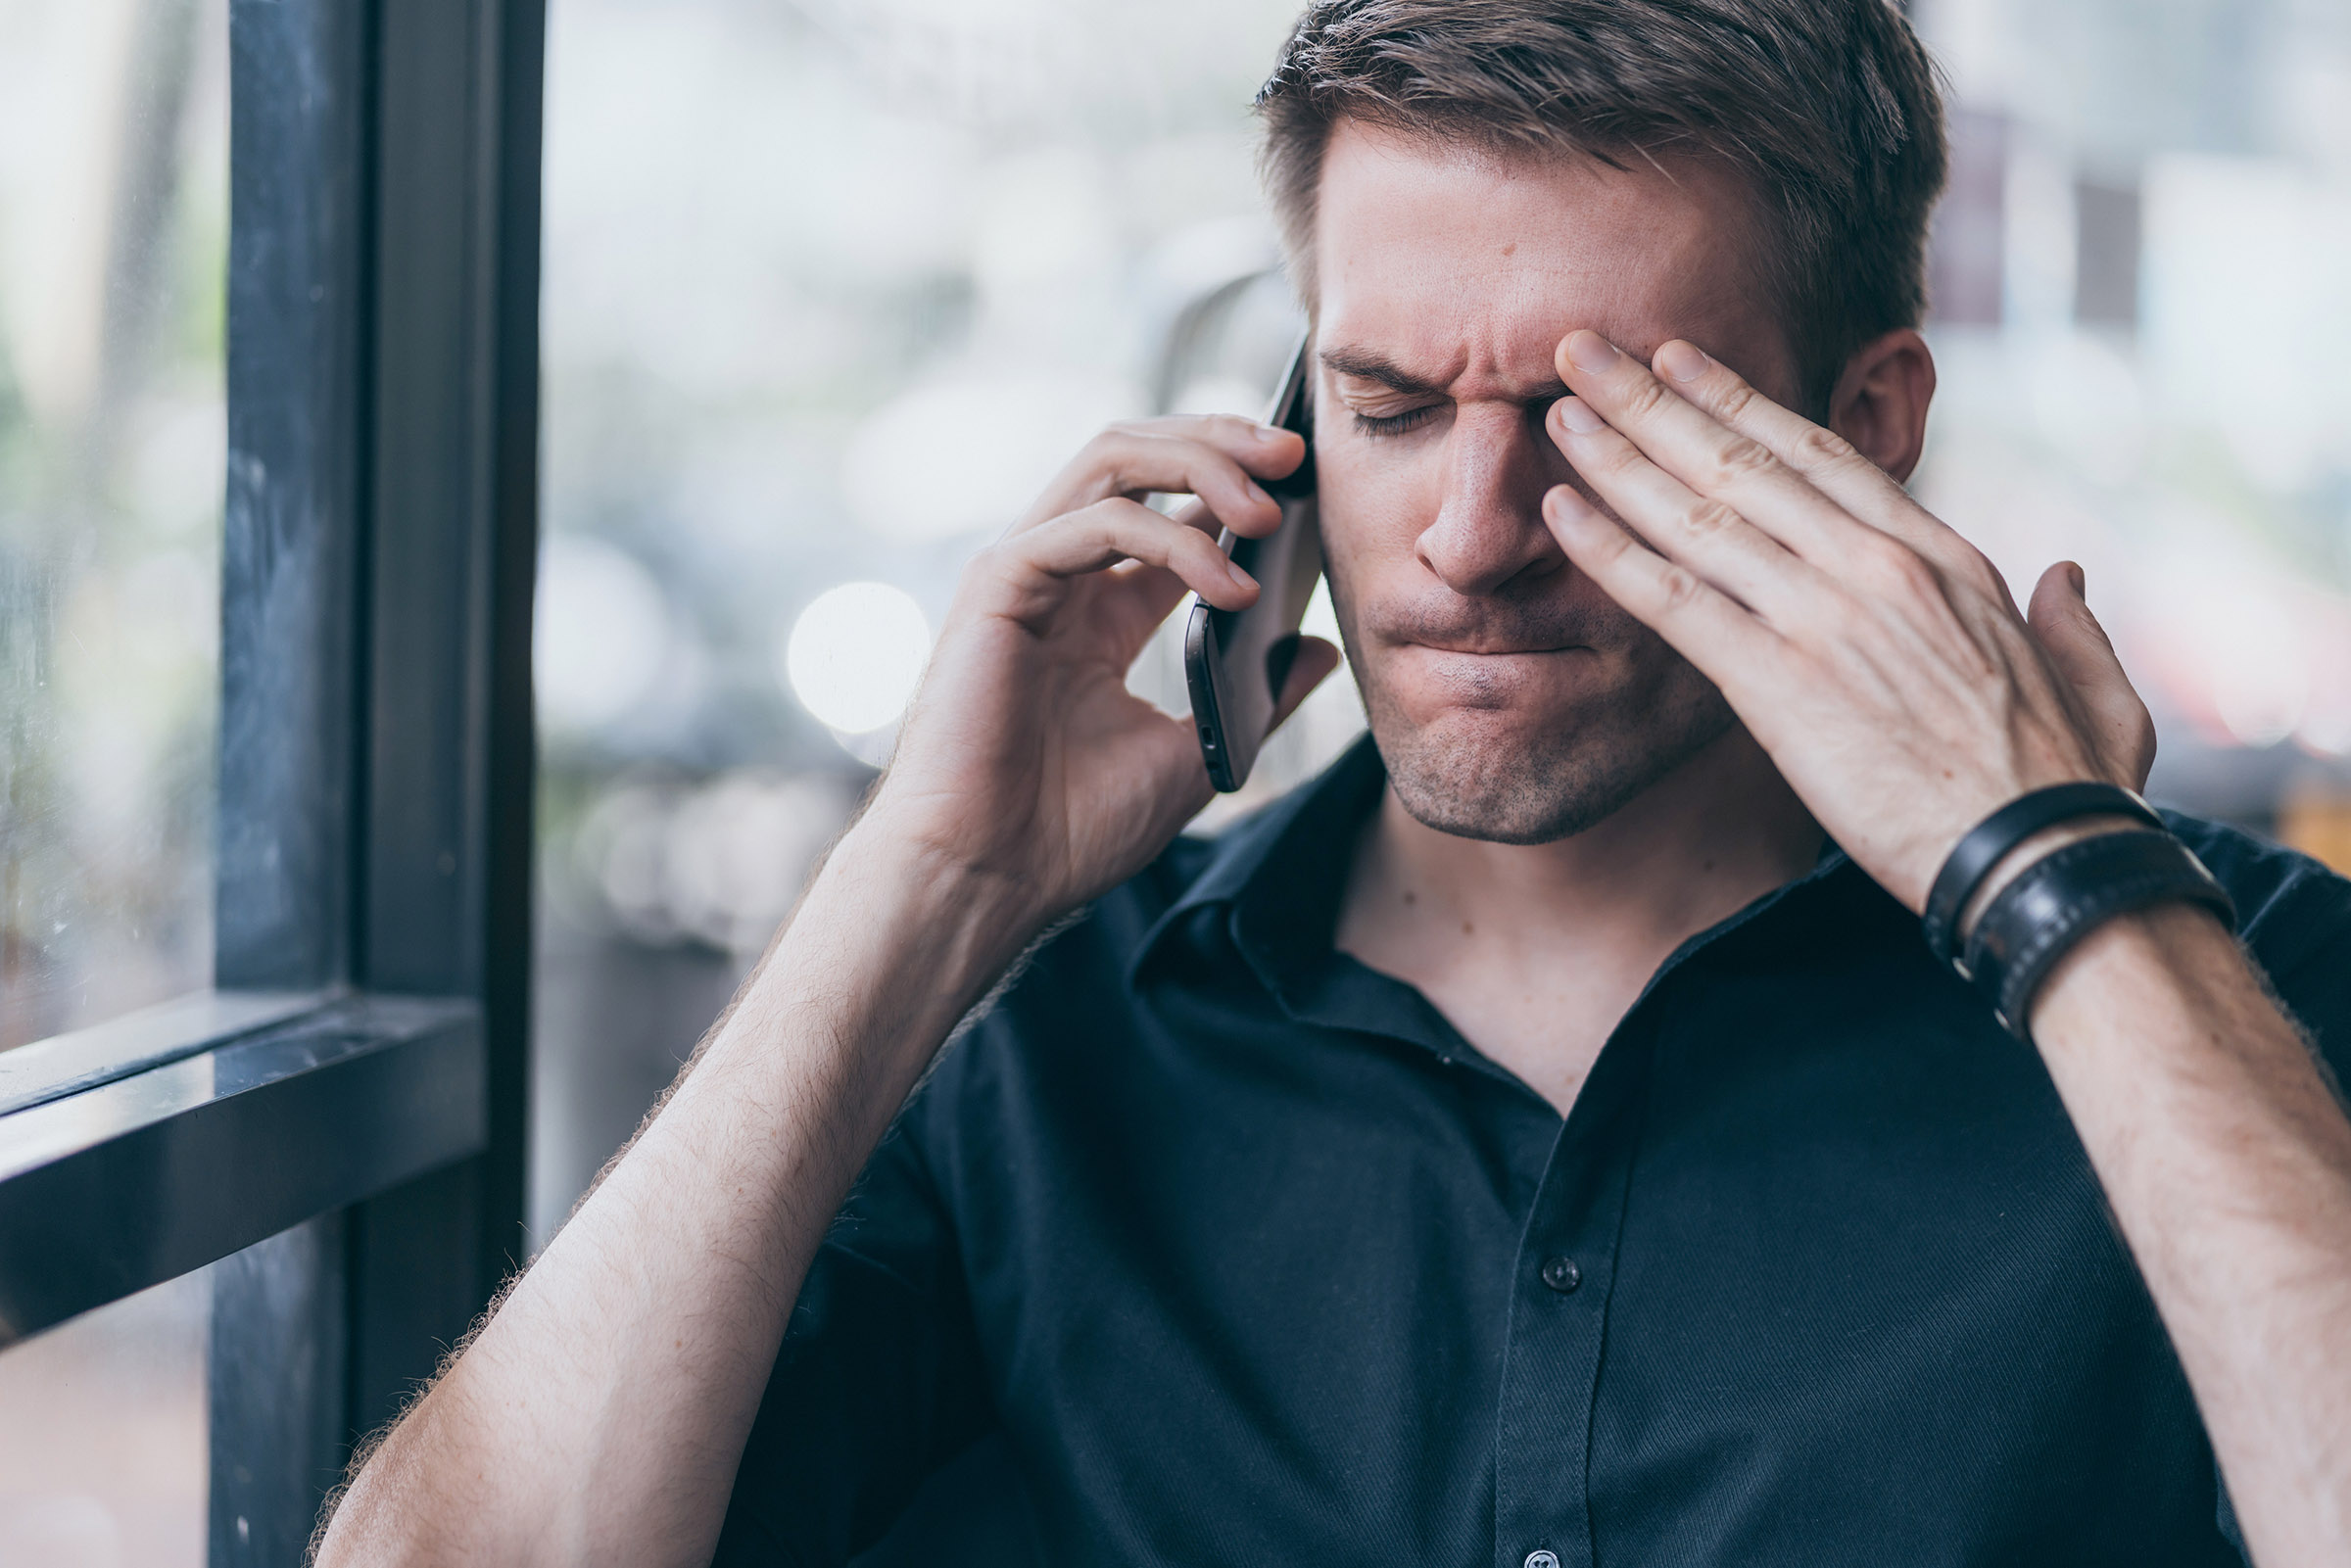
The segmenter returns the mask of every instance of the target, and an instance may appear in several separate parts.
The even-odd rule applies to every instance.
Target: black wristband
[[[1938,874],[1925,903],[1921,926],[1930,948],[1941,962],[1954,966],[1965,979],[1971,967],[1960,963],[1957,923],[1970,898],[1996,865],[2029,836],[2058,823],[2092,815],[2131,816],[2159,831],[2165,825],[2138,794],[2111,784],[2080,782],[2031,791],[1994,812],[1960,839]]]
[[[1979,919],[1966,946],[1966,972],[1992,1002],[2000,1023],[2019,1038],[2028,1038],[2027,1020],[2033,997],[2052,969],[2089,930],[2119,915],[2176,900],[2196,903],[2210,909],[2233,931],[2236,912],[2228,893],[2190,850],[2169,832],[2129,831],[2101,834],[2063,846],[2032,864],[2000,890]]]

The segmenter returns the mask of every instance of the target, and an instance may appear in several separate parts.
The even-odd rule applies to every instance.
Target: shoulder
[[[1195,887],[1219,858],[1223,839],[1179,834],[1144,870],[1093,902],[1070,928],[1091,927],[1093,955],[1124,968],[1152,936],[1162,922]]]

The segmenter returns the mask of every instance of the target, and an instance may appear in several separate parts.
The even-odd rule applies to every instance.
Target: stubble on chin
[[[1610,690],[1553,728],[1508,734],[1474,734],[1472,725],[1416,724],[1373,679],[1365,683],[1366,706],[1372,734],[1399,801],[1413,818],[1436,831],[1466,838],[1510,844],[1540,844],[1572,836],[1607,819],[1727,732],[1736,719],[1716,689],[1685,666],[1670,676]]]

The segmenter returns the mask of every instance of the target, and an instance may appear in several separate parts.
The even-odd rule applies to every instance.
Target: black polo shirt
[[[1029,1539],[1011,1557],[1069,1564],[2242,1564],[2207,1440],[2175,1357],[2044,1069],[1923,946],[1916,920],[1840,854],[1680,947],[1615,1029],[1567,1117],[1469,1045],[1417,991],[1332,949],[1338,894],[1383,774],[1369,743],[1219,842],[1185,840],[1053,938],[908,1104],[813,1264],[742,1465],[718,1561],[839,1564],[882,1536],[929,1475],[983,1439],[1006,1456],[984,1512]],[[2239,902],[2251,950],[2341,1072],[2351,1052],[2351,883],[2230,830],[2174,819]]]

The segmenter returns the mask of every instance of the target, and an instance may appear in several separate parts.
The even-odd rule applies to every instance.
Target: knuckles
[[[1710,413],[1721,423],[1734,426],[1749,413],[1760,396],[1751,385],[1718,367],[1714,373],[1723,378],[1723,383],[1710,399]]]
[[[1637,421],[1651,420],[1662,409],[1667,400],[1673,396],[1662,383],[1650,375],[1629,378],[1629,383],[1618,395],[1615,400],[1622,416]]]
[[[1835,473],[1862,460],[1857,450],[1842,436],[1822,426],[1808,425],[1795,442],[1795,459],[1797,466],[1808,472]]]
[[[1665,616],[1672,617],[1688,610],[1696,605],[1704,590],[1698,576],[1686,568],[1668,561],[1658,573],[1657,592],[1660,608]]]
[[[1944,602],[1943,582],[1934,566],[1907,546],[1886,535],[1857,545],[1856,575],[1871,596],[1913,606]]]
[[[1704,488],[1728,488],[1750,478],[1769,472],[1779,464],[1776,455],[1760,442],[1749,437],[1741,436],[1724,445],[1716,453]]]
[[[1729,503],[1714,498],[1703,498],[1684,511],[1681,521],[1685,532],[1698,539],[1714,538],[1730,532],[1744,524],[1744,517]]]

